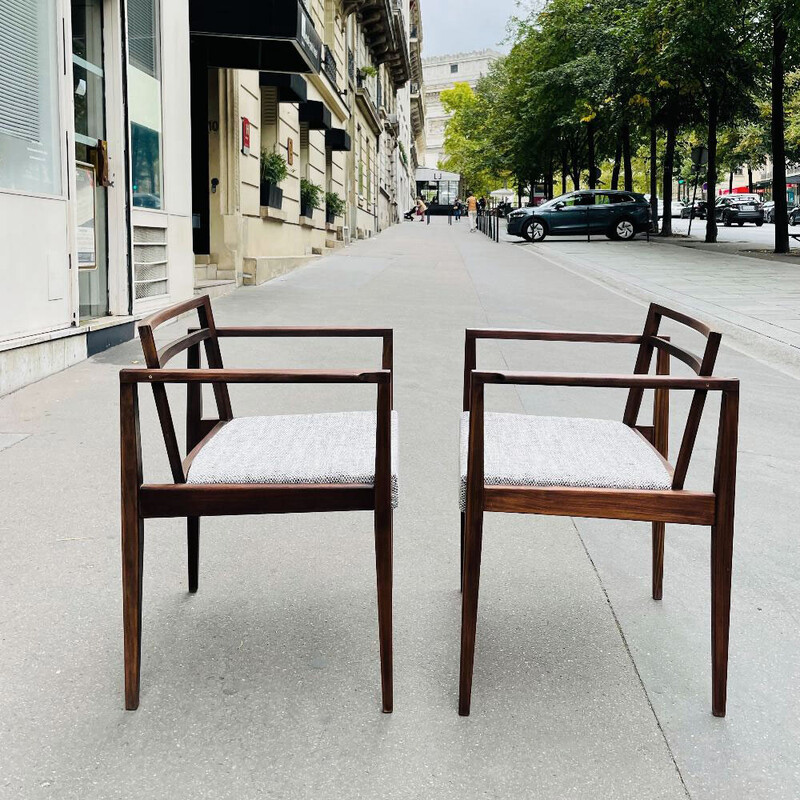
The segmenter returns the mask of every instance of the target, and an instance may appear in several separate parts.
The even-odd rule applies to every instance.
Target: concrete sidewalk
[[[791,424],[800,396],[797,381],[735,351],[723,349],[719,371],[743,378],[741,454],[728,719],[714,719],[710,712],[708,537],[703,529],[668,527],[664,602],[649,600],[649,525],[489,514],[486,523],[472,717],[459,719],[456,708],[460,610],[458,583],[458,431],[464,326],[481,325],[639,331],[646,307],[539,257],[435,219],[430,226],[405,224],[258,288],[242,290],[214,304],[220,324],[381,324],[396,328],[396,406],[400,415],[400,507],[395,518],[395,714],[380,714],[372,519],[366,514],[208,519],[202,524],[200,593],[190,598],[185,591],[185,534],[180,521],[147,522],[142,697],[139,712],[123,712],[118,527],[118,368],[142,361],[135,341],[0,400],[0,474],[4,512],[0,521],[0,737],[0,796],[31,798],[589,798],[787,798],[800,792],[800,701],[792,691],[800,676],[794,516],[799,501],[798,430]],[[482,366],[552,370],[630,371],[635,353],[624,347],[505,343],[480,349]],[[345,367],[379,363],[377,343],[235,341],[223,353],[228,365]],[[233,389],[235,414],[371,407],[374,397],[366,387],[294,387]],[[498,391],[488,397],[489,408],[619,418],[625,397],[615,392]],[[142,395],[146,480],[169,475],[151,399]],[[691,484],[710,486],[716,408],[710,403]]]

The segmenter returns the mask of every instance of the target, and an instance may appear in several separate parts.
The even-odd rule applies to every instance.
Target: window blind
[[[128,33],[129,59],[131,64],[152,77],[159,78],[158,48],[157,44],[158,34],[158,0],[128,0]]]
[[[43,22],[40,18],[40,0],[1,0],[0,5],[0,133],[35,142],[41,142],[41,104],[39,75],[40,49],[47,45],[41,40],[45,33]]]

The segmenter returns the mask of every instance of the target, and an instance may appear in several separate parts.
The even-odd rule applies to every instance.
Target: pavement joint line
[[[591,565],[610,611],[628,657],[637,679],[657,726],[669,755],[687,798],[691,800],[691,795],[665,731],[652,702],[641,674],[637,666],[626,637],[607,590],[597,567],[582,536],[574,518],[570,518],[571,522],[583,549]]]
[[[772,368],[795,379],[800,378],[800,348],[745,323],[729,321],[680,298],[697,299],[682,292],[657,285],[657,289],[647,289],[628,278],[617,278],[604,271],[598,270],[566,254],[559,254],[559,258],[572,263],[563,263],[548,255],[533,252],[527,247],[522,247],[522,251],[534,258],[538,258],[616,293],[621,296],[645,305],[653,300],[663,300],[663,295],[670,295],[670,300],[684,305],[683,311],[714,317],[714,326],[727,337],[725,345],[749,357],[766,362]],[[750,333],[757,343],[742,336],[742,330]],[[518,243],[504,242],[512,246]],[[703,301],[721,307],[710,301]]]

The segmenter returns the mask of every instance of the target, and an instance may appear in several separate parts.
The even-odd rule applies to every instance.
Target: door
[[[109,314],[108,281],[108,219],[107,208],[108,164],[106,134],[106,107],[103,50],[103,0],[71,0],[74,109],[77,229],[76,234],[79,276],[79,314],[82,321]]]
[[[552,232],[560,234],[580,234],[586,232],[589,221],[589,208],[593,202],[593,196],[589,194],[575,193],[565,197],[559,207],[552,212],[548,221]]]
[[[604,233],[610,229],[615,215],[614,210],[619,211],[619,208],[614,209],[612,205],[613,198],[607,194],[602,193],[594,195],[594,203],[589,209],[590,228],[592,233]]]

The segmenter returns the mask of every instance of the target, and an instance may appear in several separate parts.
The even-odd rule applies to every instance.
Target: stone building
[[[501,57],[502,53],[489,49],[479,51],[432,57],[423,60],[423,75],[425,107],[426,145],[421,165],[435,170],[444,156],[443,144],[445,128],[449,115],[443,109],[440,98],[441,91],[455,87],[455,83],[466,83],[474,88],[481,76],[487,74],[491,62]]]

